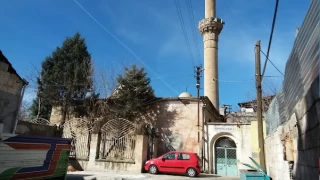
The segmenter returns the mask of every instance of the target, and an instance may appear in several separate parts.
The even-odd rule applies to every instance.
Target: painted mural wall
[[[8,134],[0,134],[1,138],[0,147],[0,180],[21,179],[47,179],[54,178],[63,179],[66,174],[68,165],[71,139],[55,138],[31,137]]]

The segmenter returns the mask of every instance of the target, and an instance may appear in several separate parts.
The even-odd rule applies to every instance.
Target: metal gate
[[[223,137],[218,139],[215,145],[215,149],[216,155],[215,153],[216,161],[216,174],[221,175],[233,176],[237,176],[238,174],[237,162],[236,149],[236,145],[233,140],[227,137]]]
[[[136,138],[135,134],[136,128],[135,124],[125,119],[120,118],[114,119],[109,121],[102,126],[101,130],[100,151],[99,155],[99,159],[102,159],[117,162],[122,161],[126,161],[134,162],[135,160],[134,154],[135,148]]]
[[[64,125],[63,126],[63,137],[66,138],[72,138],[71,145],[70,153],[69,157],[71,158],[83,160],[88,160],[89,158],[90,144],[91,138],[92,124],[88,121],[84,119],[80,118],[76,118],[71,120],[66,121]]]

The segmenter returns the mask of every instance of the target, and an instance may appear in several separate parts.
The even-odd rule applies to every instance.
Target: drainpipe
[[[20,112],[22,102],[24,95],[25,89],[28,84],[28,82],[24,79],[23,78],[23,83],[22,92],[20,97],[19,104],[18,113],[17,113],[15,123],[14,128],[13,128],[11,133],[15,134],[16,128],[17,128],[18,120],[18,114]]]
[[[202,101],[203,106],[202,109],[202,169],[204,172],[206,168],[204,167],[206,167],[205,164],[206,164],[205,157],[205,135],[204,131],[206,130],[204,130],[205,124],[205,119],[204,108],[205,104],[204,106],[204,101]]]

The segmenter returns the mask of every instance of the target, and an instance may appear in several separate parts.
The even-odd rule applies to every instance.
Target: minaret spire
[[[218,37],[223,28],[224,22],[220,19],[216,17],[216,0],[205,0],[205,19],[201,20],[198,28],[200,32],[203,36],[204,48],[204,95],[208,97],[211,101],[217,110],[219,109],[219,97],[218,74]]]

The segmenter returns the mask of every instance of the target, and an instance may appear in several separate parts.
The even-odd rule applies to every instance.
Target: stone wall
[[[266,151],[267,169],[270,176],[275,179],[289,180],[291,172],[295,180],[303,179],[308,180],[319,179],[319,169],[320,147],[320,111],[319,88],[318,77],[312,85],[307,95],[301,100],[298,103],[295,107],[295,113],[291,115],[291,118],[283,124],[274,132],[269,135],[265,140]],[[292,170],[288,167],[293,165]]]
[[[123,171],[140,173],[144,171],[144,165],[147,160],[147,136],[139,135],[136,136],[136,141],[134,153],[134,162],[116,162],[100,160],[97,159],[97,144],[98,136],[97,134],[93,134],[91,138],[90,150],[89,159],[88,161],[84,160],[70,160],[70,164],[76,169],[78,170],[93,171],[117,171],[121,172]]]
[[[36,124],[24,121],[18,121],[17,127],[15,133],[21,135],[28,136],[32,136],[51,137],[61,137],[62,133],[62,129],[58,129],[58,127],[54,125],[53,126],[40,124]]]
[[[12,133],[14,130],[16,123],[16,117],[17,117],[20,105],[21,97],[21,92],[23,88],[24,82],[20,79],[18,75],[12,72],[12,68],[9,64],[2,60],[2,58],[5,58],[0,51],[0,124],[3,123],[3,132],[6,133]]]

